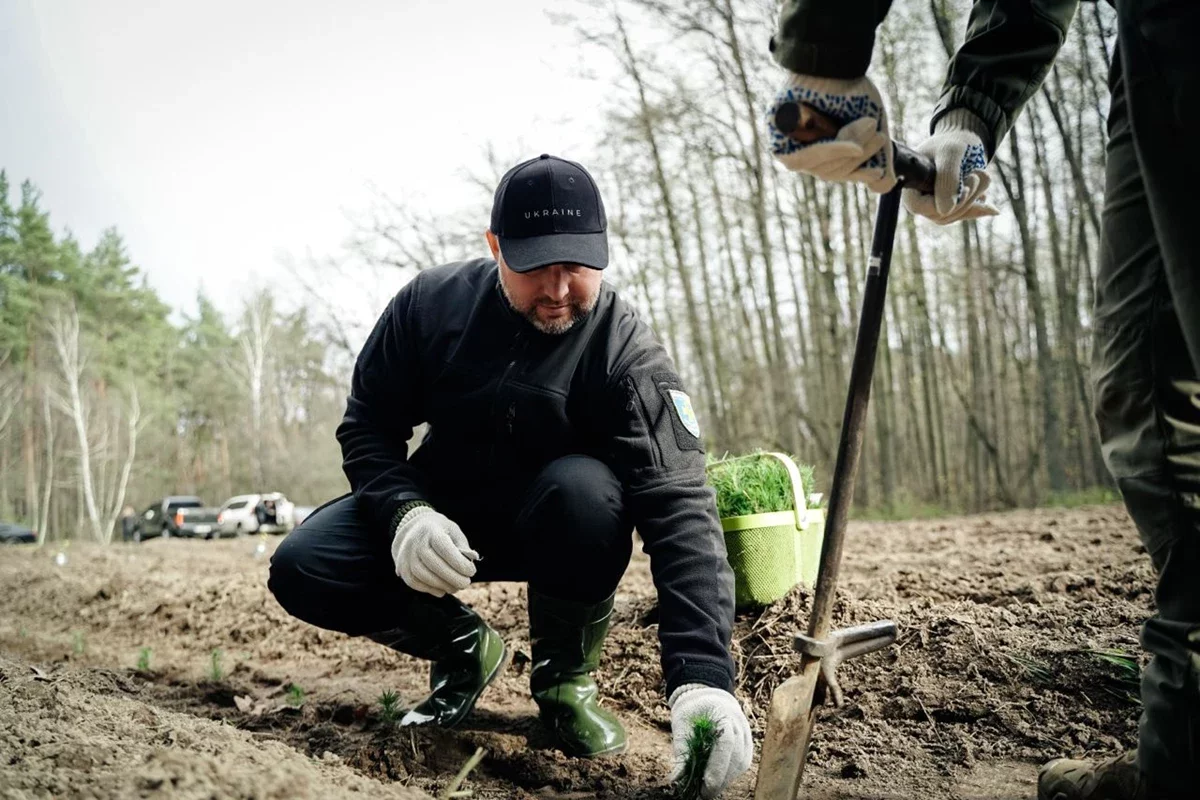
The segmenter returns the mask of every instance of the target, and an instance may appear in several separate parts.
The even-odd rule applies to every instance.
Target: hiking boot
[[[419,594],[414,597],[406,612],[405,626],[367,635],[370,639],[401,652],[431,661],[430,676],[430,694],[402,717],[400,723],[402,727],[413,725],[455,726],[467,716],[486,687],[500,674],[508,659],[508,650],[501,636],[471,609],[449,594],[440,598]]]
[[[529,611],[532,667],[530,677],[531,692],[540,709],[540,717],[559,748],[570,756],[593,757],[623,752],[626,746],[626,733],[617,718],[599,705],[597,686],[591,675],[597,667],[611,618],[615,593],[599,603],[590,604],[551,598],[529,588]]]
[[[1184,796],[1180,793],[1172,793],[1153,786],[1148,778],[1139,771],[1135,750],[1121,756],[1097,763],[1079,760],[1059,759],[1047,764],[1040,770],[1038,784],[1038,800],[1175,800]]]

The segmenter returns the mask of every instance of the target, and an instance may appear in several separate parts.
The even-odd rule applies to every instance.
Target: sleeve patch
[[[701,435],[699,422],[694,410],[690,397],[684,392],[673,389],[668,390],[678,418],[686,430],[698,439]]]

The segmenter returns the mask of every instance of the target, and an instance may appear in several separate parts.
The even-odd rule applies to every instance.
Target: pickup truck
[[[217,509],[206,506],[200,498],[192,496],[167,496],[145,509],[133,529],[131,537],[132,541],[137,542],[156,537],[195,537],[212,538],[218,534]]]

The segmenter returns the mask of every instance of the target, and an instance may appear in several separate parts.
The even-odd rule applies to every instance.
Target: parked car
[[[293,513],[293,522],[294,526],[298,526],[302,524],[307,517],[311,515],[317,508],[313,506],[294,506]]]
[[[137,542],[156,537],[196,537],[211,538],[215,535],[218,528],[217,518],[218,510],[212,507],[207,507],[199,497],[191,496],[167,496],[144,510],[132,532],[132,540]]]
[[[37,532],[25,526],[14,523],[0,522],[0,544],[29,544],[36,543],[37,539]]]
[[[233,535],[257,533],[286,533],[293,529],[295,524],[294,506],[282,493],[274,492],[262,494],[251,494],[232,497],[222,505],[217,517],[221,535]]]

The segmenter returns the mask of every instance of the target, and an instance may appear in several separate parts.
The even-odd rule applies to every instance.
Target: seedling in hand
[[[711,717],[706,714],[694,719],[686,744],[686,754],[682,774],[676,779],[675,786],[676,797],[680,800],[698,800],[701,796],[704,773],[716,743],[722,733],[717,724]]]

